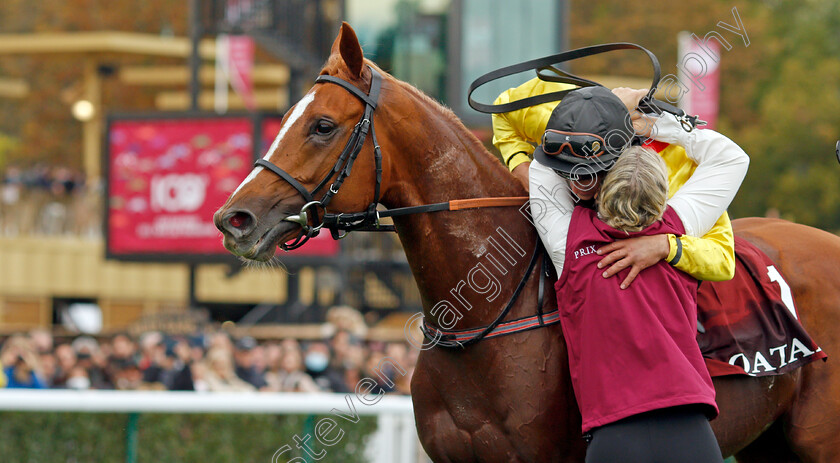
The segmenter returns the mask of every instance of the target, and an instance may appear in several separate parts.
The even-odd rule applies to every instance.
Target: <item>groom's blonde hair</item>
[[[600,190],[598,202],[598,211],[600,218],[613,228],[627,232],[639,231],[661,219],[665,209],[668,192],[667,169],[663,159],[656,152],[641,146],[633,146],[623,151],[605,177]]]

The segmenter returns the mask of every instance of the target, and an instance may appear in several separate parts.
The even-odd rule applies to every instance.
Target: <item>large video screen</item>
[[[260,128],[261,119],[251,117],[185,116],[171,118],[113,117],[109,119],[106,150],[107,158],[107,190],[106,233],[108,257],[120,259],[208,261],[229,259],[230,253],[223,247],[221,234],[213,224],[213,215],[251,170],[256,155],[262,156],[265,139],[278,124],[279,118],[266,119],[266,124]],[[338,251],[338,245],[326,233],[289,255],[335,255]],[[256,134],[261,138],[256,144],[254,139]]]

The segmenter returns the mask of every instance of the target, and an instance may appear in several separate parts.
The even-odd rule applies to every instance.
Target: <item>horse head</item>
[[[332,48],[331,54],[319,75],[337,78],[361,92],[359,96],[350,89],[319,79],[306,95],[285,114],[279,133],[263,158],[214,216],[215,225],[224,234],[224,246],[235,255],[254,260],[266,260],[272,257],[277,246],[302,235],[301,230],[312,230],[318,226],[317,220],[326,212],[319,202],[329,195],[329,211],[335,213],[365,211],[375,200],[376,170],[373,141],[363,141],[351,162],[352,172],[338,188],[333,185],[339,174],[333,171],[348,160],[343,156],[354,139],[358,139],[362,116],[367,114],[368,106],[363,99],[370,90],[376,72],[365,58],[355,32],[344,22]]]

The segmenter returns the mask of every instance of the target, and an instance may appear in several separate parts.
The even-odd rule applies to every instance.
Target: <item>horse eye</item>
[[[328,135],[334,130],[334,126],[330,123],[326,121],[322,120],[316,124],[314,128],[314,132],[319,135]]]

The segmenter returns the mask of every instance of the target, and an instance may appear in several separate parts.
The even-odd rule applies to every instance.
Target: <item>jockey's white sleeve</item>
[[[668,202],[681,218],[687,235],[701,237],[709,231],[730,204],[746,174],[750,158],[733,142],[719,133],[706,129],[685,132],[675,118],[665,114],[653,127],[654,139],[683,146],[688,156],[699,165],[689,179]],[[529,165],[530,205],[533,222],[554,264],[558,277],[562,274],[567,237],[575,200],[569,188],[568,181],[557,175],[554,171],[535,160]]]
[[[707,129],[702,129],[686,132],[675,118],[667,114],[659,118],[654,127],[654,138],[659,141],[680,145],[684,148],[688,156],[699,165],[686,182],[668,202],[682,220],[687,235],[701,237],[707,233],[726,210],[734,198],[746,174],[749,163],[749,157],[738,145],[720,133]]]
[[[544,245],[550,256],[559,278],[561,274],[565,257],[565,248],[573,210],[575,203],[567,181],[558,175],[554,171],[535,160],[529,166],[529,177],[530,205],[533,222]]]

